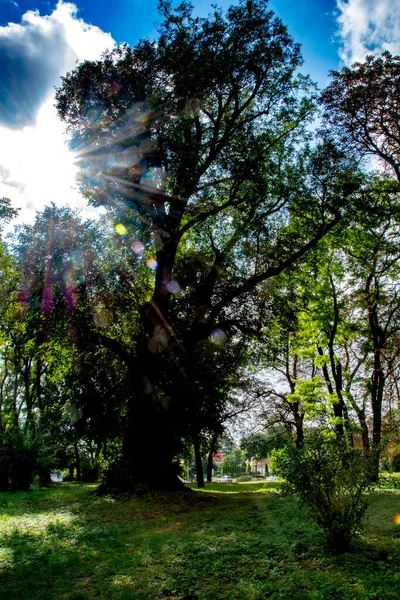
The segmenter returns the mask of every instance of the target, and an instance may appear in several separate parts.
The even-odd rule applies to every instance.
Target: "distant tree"
[[[336,71],[331,72],[333,80],[320,97],[325,110],[325,115],[329,120],[335,131],[339,133],[343,141],[364,154],[376,156],[392,169],[398,181],[400,182],[400,135],[398,117],[400,110],[400,56],[392,56],[387,50],[381,57],[367,56],[364,62],[353,64],[351,68],[345,66],[340,72]]]
[[[225,456],[222,466],[222,470],[224,474],[228,474],[234,476],[241,475],[245,473],[246,469],[246,463],[245,454],[240,448],[235,446],[230,453]]]
[[[386,176],[379,178],[373,176],[365,191],[370,213],[360,215],[338,236],[328,236],[309,257],[308,269],[292,277],[292,285],[297,286],[296,302],[290,302],[294,313],[289,336],[280,324],[283,315],[287,314],[287,306],[277,305],[275,318],[266,329],[273,343],[266,346],[260,358],[260,365],[268,365],[268,377],[264,376],[264,394],[270,398],[266,413],[267,419],[296,425],[296,415],[324,426],[333,425],[340,436],[347,435],[350,444],[354,443],[353,434],[360,434],[365,455],[374,454],[369,464],[375,468],[375,479],[378,475],[379,456],[382,439],[382,418],[390,419],[390,412],[398,403],[397,387],[399,363],[398,335],[399,331],[398,262],[400,249],[398,233],[399,212],[398,193]],[[284,287],[282,297],[287,295],[287,281],[276,282]]]
[[[268,458],[273,450],[276,450],[283,447],[288,440],[285,436],[281,428],[277,427],[271,428],[264,433],[254,433],[241,440],[240,448],[245,451],[248,459],[255,458],[259,460],[264,458]]]
[[[18,215],[19,210],[11,207],[11,201],[7,198],[2,197],[0,200],[0,230],[2,230],[5,224],[10,221]]]

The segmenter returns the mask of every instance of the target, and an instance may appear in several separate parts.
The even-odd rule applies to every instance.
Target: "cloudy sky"
[[[49,203],[65,204],[87,210],[85,202],[74,185],[75,172],[74,157],[67,149],[62,126],[54,112],[54,86],[59,84],[61,75],[74,68],[77,61],[99,58],[104,50],[122,42],[133,44],[143,37],[155,37],[157,14],[157,0],[114,0],[110,2],[95,0],[78,0],[74,3],[33,0],[0,0],[0,197],[9,197],[15,206],[21,208],[21,220],[31,220],[36,212]],[[395,54],[400,53],[400,0],[270,0],[271,7],[283,20],[295,40],[301,43],[305,62],[304,68],[322,88],[329,82],[328,71],[362,59],[368,53],[379,53],[386,49]],[[197,14],[208,14],[212,1],[192,0]],[[216,1],[219,6],[228,7],[233,0]]]

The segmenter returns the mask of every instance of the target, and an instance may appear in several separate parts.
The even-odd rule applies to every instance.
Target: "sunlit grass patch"
[[[59,533],[71,527],[73,521],[76,521],[76,516],[67,512],[57,512],[55,513],[40,513],[32,515],[26,514],[12,516],[0,517],[0,533],[4,533],[7,531],[19,532],[25,535],[36,536],[42,536],[47,533],[50,534]]]
[[[258,482],[222,483],[216,482],[206,483],[204,488],[197,488],[196,484],[187,484],[187,487],[197,491],[201,491],[222,494],[237,494],[274,491],[277,487],[277,482],[264,481],[262,480]]]

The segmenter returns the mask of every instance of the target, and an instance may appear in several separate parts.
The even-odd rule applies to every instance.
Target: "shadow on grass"
[[[0,600],[54,599],[77,600],[105,599],[116,600],[168,599],[173,600],[225,600],[229,599],[258,600],[289,598],[297,600],[379,600],[398,600],[400,584],[397,574],[400,563],[398,530],[391,531],[392,538],[374,541],[373,534],[378,535],[379,512],[394,510],[393,496],[379,494],[376,498],[367,540],[360,542],[357,551],[342,557],[331,557],[325,553],[323,535],[293,498],[262,491],[226,493],[210,486],[205,493],[161,494],[135,499],[98,498],[90,494],[92,485],[63,486],[23,494],[0,494],[0,506],[7,509],[0,521],[2,536],[0,552]]]

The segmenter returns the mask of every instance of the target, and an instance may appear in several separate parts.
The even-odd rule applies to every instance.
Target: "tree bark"
[[[81,467],[79,451],[78,445],[77,441],[74,441],[73,447],[74,447],[75,464],[76,472],[76,480],[79,481],[81,480]]]
[[[210,446],[207,459],[207,483],[211,483],[212,481],[213,460],[213,456],[216,450],[216,447],[218,436],[217,434],[214,434],[211,439]]]
[[[196,436],[193,443],[194,447],[196,469],[197,488],[204,488],[205,485],[204,480],[202,460],[199,441]]]
[[[357,413],[360,425],[362,438],[363,450],[364,455],[367,456],[370,454],[370,444],[368,427],[367,423],[364,409],[358,409]]]
[[[367,307],[370,330],[373,347],[373,368],[371,378],[370,390],[372,413],[373,413],[372,434],[373,466],[373,477],[376,482],[379,478],[379,465],[381,450],[380,446],[381,442],[382,428],[382,412],[383,396],[385,384],[385,376],[382,363],[382,352],[386,340],[384,332],[379,322],[378,306],[380,294],[379,284],[372,272],[366,283],[366,293],[368,301]]]

